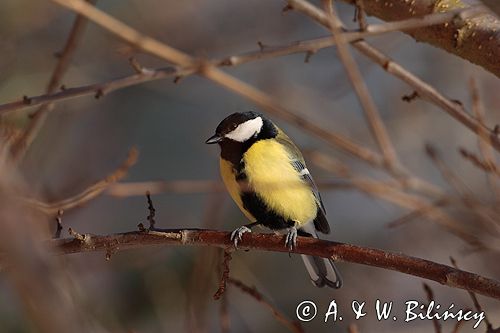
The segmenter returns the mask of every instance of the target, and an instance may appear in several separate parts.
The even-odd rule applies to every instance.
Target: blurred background
[[[4,249],[18,249],[19,262],[32,268],[8,269],[0,277],[0,332],[48,331],[39,323],[51,316],[60,320],[74,316],[86,323],[80,330],[100,332],[219,332],[221,302],[211,298],[218,286],[220,251],[216,249],[181,247],[146,247],[138,250],[120,251],[107,260],[102,252],[53,257],[45,253],[29,258],[30,240],[48,237],[55,230],[54,216],[23,212],[9,196],[9,186],[20,187],[25,195],[50,203],[76,194],[115,171],[125,159],[130,148],[136,145],[140,157],[122,182],[165,180],[218,181],[218,148],[204,144],[222,118],[235,111],[259,110],[254,104],[199,76],[190,76],[175,84],[172,79],[158,80],[115,91],[97,99],[90,96],[57,102],[20,165],[2,183],[2,225]],[[257,41],[267,45],[283,45],[294,41],[327,36],[327,31],[296,11],[282,14],[282,1],[198,1],[123,0],[119,1],[98,1],[97,7],[148,35],[197,57],[218,58],[258,49]],[[323,313],[334,298],[344,313],[343,322],[325,323],[322,317],[302,325],[309,332],[345,331],[354,318],[350,309],[351,300],[363,300],[371,310],[376,299],[391,300],[402,318],[405,300],[426,300],[421,279],[388,270],[340,262],[345,282],[341,290],[319,289],[311,285],[299,256],[275,253],[238,251],[232,255],[231,276],[253,286],[288,317],[295,320],[295,308],[302,300],[313,300]],[[460,146],[477,153],[477,136],[437,107],[418,98],[409,104],[400,98],[414,91],[354,50],[355,57],[403,164],[414,174],[450,193],[454,191],[425,152],[425,143],[433,144],[444,161],[481,202],[495,208],[495,199],[484,173],[459,155]],[[493,278],[500,279],[497,250],[476,250],[426,217],[419,217],[395,229],[386,225],[411,211],[349,187],[322,189],[322,195],[333,231],[327,239],[388,250],[447,264],[452,255],[463,269]],[[224,69],[267,93],[294,112],[376,151],[378,147],[371,136],[360,105],[333,47],[319,51],[306,64],[302,53]],[[48,1],[4,0],[0,6],[0,104],[22,97],[43,94],[58,59],[53,55],[63,47],[76,15]],[[461,101],[467,109],[471,109],[470,77],[476,79],[490,129],[500,122],[499,78],[455,56],[396,32],[369,39],[375,46],[447,96]],[[134,73],[127,59],[132,56],[149,69],[169,65],[137,51],[90,22],[62,81],[67,88],[101,82]],[[225,192],[166,192],[153,195],[158,228],[212,228],[229,231],[247,221]],[[106,234],[136,230],[138,223],[146,221],[147,205],[145,196],[114,197],[106,193],[82,206],[63,213],[64,237],[68,237],[67,226],[81,233]],[[266,308],[231,285],[225,297],[232,332],[279,332],[287,330]],[[347,165],[357,175],[386,181],[386,175],[281,120],[271,117],[305,151],[319,151]],[[432,332],[431,321],[377,321],[373,313],[356,322],[360,332]],[[467,292],[430,283],[437,303],[464,308],[473,307]],[[446,210],[473,234],[480,234],[476,214],[459,205]],[[32,109],[11,112],[2,117],[2,123],[19,130],[27,127]],[[478,297],[494,326],[500,325],[500,304],[492,299]],[[317,182],[346,182],[309,161],[309,167]],[[354,7],[339,3],[337,7],[344,22],[354,28]],[[444,331],[451,331],[455,322],[444,322]],[[465,323],[460,332],[472,331],[472,323]],[[31,224],[42,231],[26,232]],[[39,308],[44,308],[47,314],[38,318]]]

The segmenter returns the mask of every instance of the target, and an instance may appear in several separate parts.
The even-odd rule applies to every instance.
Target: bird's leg
[[[285,246],[291,251],[296,247],[297,237],[297,232],[298,232],[296,227],[295,225],[288,229],[288,232],[285,239]]]
[[[242,240],[242,234],[251,232],[251,228],[252,228],[260,224],[259,222],[254,222],[249,224],[240,227],[236,229],[231,233],[230,238],[231,240],[234,244],[235,249],[239,248],[238,247],[238,243]]]

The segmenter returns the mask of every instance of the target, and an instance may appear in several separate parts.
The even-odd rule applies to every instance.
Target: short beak
[[[220,136],[216,134],[214,135],[208,139],[207,139],[205,143],[208,144],[213,144],[218,143],[223,140],[223,137]]]

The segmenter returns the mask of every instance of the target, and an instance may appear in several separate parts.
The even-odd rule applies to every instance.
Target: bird
[[[249,233],[254,226],[262,226],[277,232],[286,232],[285,244],[291,252],[296,245],[297,235],[318,238],[318,232],[325,234],[330,233],[330,227],[326,217],[326,211],[317,187],[307,167],[301,152],[289,137],[269,119],[260,113],[252,111],[234,113],[228,116],[216,127],[215,134],[206,140],[206,144],[217,144],[221,147],[219,163],[221,177],[230,195],[240,209],[251,222],[234,230],[230,236],[236,248],[244,233]],[[332,259],[301,255],[312,282],[317,288],[326,286],[337,289],[342,286],[342,278]]]

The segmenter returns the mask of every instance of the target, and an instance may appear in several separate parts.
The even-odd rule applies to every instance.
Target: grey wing
[[[313,222],[315,229],[320,232],[327,234],[330,233],[330,227],[328,222],[326,218],[326,211],[319,192],[315,183],[309,171],[306,167],[304,162],[300,160],[294,159],[291,162],[294,168],[299,172],[301,176],[309,185],[315,197],[318,208],[317,215]]]
[[[324,215],[326,215],[326,211],[319,192],[317,187],[309,171],[303,162],[299,160],[295,159],[294,158],[291,162],[293,166],[299,173],[303,180],[304,180],[308,183],[311,188],[316,199],[317,203],[321,210]]]

